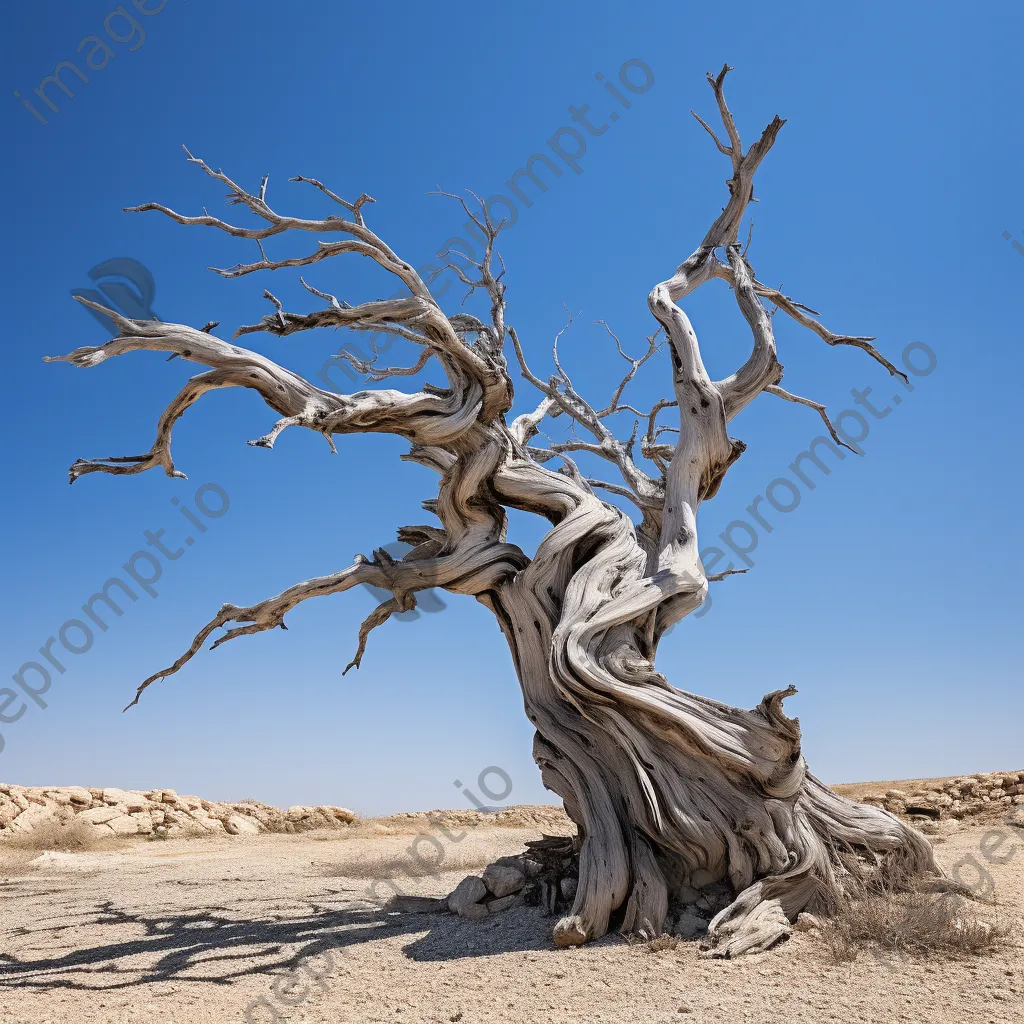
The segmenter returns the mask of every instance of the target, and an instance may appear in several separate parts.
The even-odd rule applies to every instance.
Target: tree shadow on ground
[[[537,908],[518,908],[482,922],[468,922],[447,914],[399,914],[368,905],[327,908],[311,905],[308,913],[265,915],[257,906],[270,900],[253,899],[245,907],[253,916],[240,916],[240,907],[210,907],[186,912],[146,913],[121,909],[114,900],[97,901],[94,910],[64,914],[57,921],[11,930],[6,935],[63,951],[35,956],[0,951],[0,989],[116,990],[160,982],[181,981],[226,985],[247,977],[288,971],[309,958],[352,951],[365,942],[404,935],[416,936],[403,950],[415,961],[445,961],[517,951],[551,949],[550,922]],[[85,925],[94,930],[105,925],[143,937],[117,938],[74,949],[75,932]]]

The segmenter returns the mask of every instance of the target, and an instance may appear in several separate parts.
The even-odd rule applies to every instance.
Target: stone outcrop
[[[332,806],[298,806],[282,809],[258,802],[232,803],[208,801],[196,796],[180,796],[172,789],[131,791],[114,788],[56,787],[25,787],[0,783],[0,844],[8,837],[29,832],[43,824],[76,820],[87,824],[97,838],[138,835],[167,837],[206,834],[241,836],[270,832],[297,832],[326,828],[341,828],[355,821],[356,815],[348,809]]]
[[[916,818],[939,820],[944,819],[968,819],[1000,812],[1004,815],[1017,807],[1024,807],[1024,771],[1000,771],[934,780],[914,788],[911,783],[901,783],[903,788],[874,793],[859,797],[863,802],[877,805],[895,814]]]

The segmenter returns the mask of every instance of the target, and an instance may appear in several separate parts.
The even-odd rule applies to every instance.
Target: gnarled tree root
[[[886,812],[837,797],[811,776],[806,787],[785,810],[779,805],[771,809],[780,842],[788,841],[788,870],[764,876],[739,891],[735,890],[726,876],[710,882],[711,872],[700,868],[683,881],[673,867],[679,861],[647,840],[636,848],[650,851],[650,859],[634,865],[653,874],[634,876],[631,894],[611,917],[625,936],[649,939],[665,932],[703,938],[702,949],[709,957],[726,958],[766,951],[791,935],[793,922],[802,911],[825,913],[839,898],[871,881],[895,892],[903,883],[919,885],[921,876],[933,875],[937,884],[943,884],[926,839]],[[580,887],[581,853],[587,841],[585,836],[545,836],[529,843],[520,861],[527,866],[525,886],[516,902],[541,906],[549,916],[567,910],[554,926],[553,939],[556,946],[578,945],[597,937],[575,906]]]

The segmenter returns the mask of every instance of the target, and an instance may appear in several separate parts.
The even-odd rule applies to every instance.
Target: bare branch
[[[365,652],[369,634],[374,629],[381,625],[389,619],[391,615],[410,610],[415,607],[415,599],[410,595],[405,607],[399,607],[398,601],[394,598],[384,601],[364,620],[359,629],[357,650],[353,658],[342,672],[342,677],[351,669],[360,667],[362,658]]]
[[[300,425],[325,435],[365,432],[392,432],[416,442],[442,443],[471,429],[479,408],[478,398],[466,409],[455,392],[409,394],[388,390],[341,396],[319,388],[265,356],[190,327],[157,321],[137,321],[78,296],[78,301],[109,316],[122,333],[102,345],[81,347],[63,356],[43,357],[46,362],[68,362],[77,367],[92,367],[114,357],[136,351],[167,351],[184,359],[211,367],[213,371],[193,376],[164,412],[159,421],[157,440],[147,455],[76,461],[70,469],[71,481],[92,471],[127,476],[159,465],[171,476],[184,476],[173,465],[170,453],[171,429],[179,417],[203,394],[217,388],[239,386],[256,390],[270,407],[284,417],[269,434],[253,442],[258,447],[271,447],[277,434],[289,425]]]
[[[887,369],[891,375],[899,377],[906,382],[909,378],[870,344],[876,338],[866,337],[838,335],[831,332],[809,314],[818,315],[814,310],[804,304],[796,302],[777,289],[769,288],[754,279],[753,285],[757,295],[767,299],[802,326],[811,330],[831,346],[852,346],[862,349]],[[733,269],[716,262],[713,275],[735,285]]]
[[[512,327],[509,331],[524,377],[555,403],[574,423],[578,423],[594,436],[597,442],[570,442],[551,445],[551,451],[560,455],[569,451],[587,451],[615,464],[627,484],[642,503],[661,502],[662,486],[637,466],[631,456],[628,445],[615,438],[596,411],[575,390],[557,355],[557,341],[568,325],[557,334],[555,341],[555,361],[560,375],[545,383],[529,370],[518,336]]]
[[[705,129],[710,135],[714,141],[720,153],[732,157],[733,153],[732,149],[726,146],[721,142],[716,134],[709,124],[700,117],[695,111],[691,109],[691,114]]]
[[[724,81],[727,74],[732,68],[725,64],[717,77],[708,72],[706,77],[713,90],[718,106],[720,115],[729,137],[731,145],[728,149],[728,154],[731,158],[734,170],[738,172],[744,159],[740,137],[732,115],[725,100],[724,89]],[[719,150],[725,149],[719,144]]]
[[[707,576],[708,582],[717,582],[722,580],[729,576],[737,574],[743,574],[749,571],[746,567],[742,569],[728,569],[718,573]]]
[[[857,451],[840,437],[827,414],[826,405],[795,395],[776,385],[771,385],[764,388],[765,392],[781,398],[787,401],[804,405],[814,409],[818,412],[835,442],[858,455]]]
[[[593,488],[598,488],[606,490],[611,493],[630,501],[642,511],[647,507],[630,489],[624,486],[610,483],[592,478],[587,478],[586,483]]]
[[[356,252],[371,256],[383,267],[400,278],[413,294],[433,303],[429,290],[412,266],[399,258],[377,235],[366,227],[360,208],[372,199],[364,194],[353,205],[345,202],[313,179],[300,178],[291,179],[311,182],[350,211],[355,219],[351,221],[335,216],[314,220],[282,216],[269,207],[264,198],[265,187],[258,196],[250,194],[220,171],[215,171],[183,147],[190,162],[198,164],[205,173],[229,186],[228,201],[231,205],[244,205],[269,225],[263,228],[247,228],[231,224],[205,213],[201,216],[184,216],[159,203],[149,203],[125,208],[126,212],[159,211],[182,225],[210,226],[236,237],[254,239],[258,241],[291,230],[319,233],[343,233],[352,235],[362,246],[351,243],[319,243],[319,251],[307,257],[273,263],[264,255],[259,264],[239,265],[227,271],[217,271],[224,276],[233,277],[259,270],[303,265],[345,252]]]
[[[484,289],[490,298],[493,336],[485,336],[494,352],[499,352],[504,342],[506,330],[504,318],[506,288],[502,282],[505,272],[504,262],[494,249],[495,241],[506,223],[504,218],[496,224],[492,221],[486,202],[472,191],[467,190],[477,203],[482,219],[473,213],[463,197],[437,188],[434,193],[457,201],[483,235],[486,244],[481,261],[477,262],[460,253],[463,259],[480,271],[480,279],[469,278],[462,269],[452,264],[448,264],[469,288],[466,298],[479,288]],[[496,276],[493,271],[493,258],[497,256],[501,269]],[[442,258],[447,254],[441,253]]]
[[[756,294],[751,270],[741,252],[738,244],[728,246],[728,259],[733,272],[734,291],[738,305],[751,330],[754,340],[752,352],[745,363],[730,377],[718,382],[717,386],[724,402],[726,421],[730,421],[770,384],[776,384],[782,377],[782,368],[776,356],[776,346],[771,320]]]
[[[336,202],[352,213],[356,223],[363,225],[364,221],[361,212],[361,207],[368,203],[376,203],[375,199],[364,193],[352,204],[342,199],[326,187],[318,180],[301,176],[294,176],[288,180],[310,183],[323,192]]]
[[[630,363],[630,368],[617,386],[608,405],[598,413],[599,418],[603,418],[629,407],[620,407],[618,403],[626,387],[634,378],[637,372],[659,349],[657,339],[662,329],[660,328],[652,335],[646,338],[648,349],[639,359],[634,359],[628,356],[623,350],[619,339],[611,330],[606,321],[599,320],[594,322],[604,326],[610,337],[615,341],[618,352],[623,359]]]
[[[245,624],[230,628],[211,645],[211,650],[236,637],[278,628],[286,629],[284,616],[304,600],[345,592],[362,583],[393,592],[393,599],[384,603],[363,622],[356,659],[347,667],[359,666],[369,632],[394,612],[408,610],[415,606],[414,592],[440,586],[457,593],[476,594],[490,590],[525,567],[529,560],[516,545],[469,540],[464,548],[444,554],[443,532],[427,527],[407,527],[399,531],[399,539],[417,546],[397,563],[382,549],[375,550],[373,562],[358,554],[352,565],[337,573],[312,579],[295,585],[277,595],[247,607],[225,604],[213,619],[201,629],[186,652],[167,668],[148,677],[138,688],[134,699],[125,709],[137,704],[142,693],[153,683],[176,673],[198,652],[214,631],[231,623]]]
[[[547,416],[555,418],[561,415],[563,411],[554,398],[545,397],[533,412],[520,415],[513,422],[509,428],[510,433],[520,444],[527,445],[530,440],[539,433],[539,424]]]

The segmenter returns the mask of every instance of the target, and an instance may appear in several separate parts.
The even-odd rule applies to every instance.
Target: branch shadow
[[[239,907],[212,906],[186,912],[148,913],[128,911],[109,899],[97,902],[93,911],[62,916],[58,922],[8,931],[22,938],[47,935],[47,946],[65,946],[62,952],[26,958],[0,951],[0,991],[12,989],[107,991],[178,980],[224,986],[251,976],[288,971],[309,958],[355,947],[367,941],[404,935],[416,936],[402,949],[411,960],[433,962],[494,955],[510,951],[551,950],[550,921],[537,908],[518,908],[477,924],[448,914],[399,914],[373,905],[333,909],[311,906],[309,912],[281,919],[268,919],[257,904],[275,902],[270,898],[245,901],[246,916],[239,920]],[[86,916],[92,917],[89,927],[131,928],[143,931],[143,937],[99,942],[85,948],[68,948]]]

